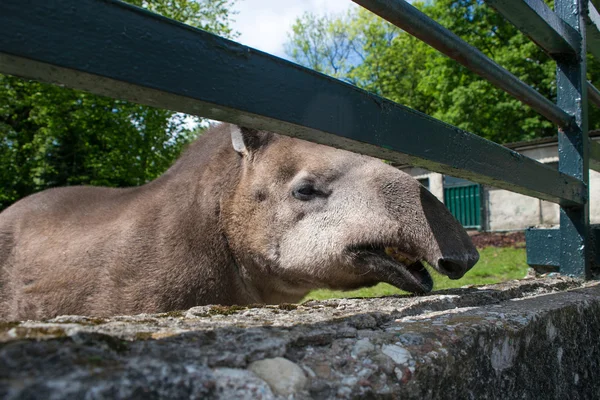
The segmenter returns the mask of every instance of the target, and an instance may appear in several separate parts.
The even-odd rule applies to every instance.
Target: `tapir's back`
[[[68,187],[47,190],[22,199],[0,214],[0,319],[38,319],[67,314],[104,316],[109,315],[167,311],[208,303],[231,304],[246,295],[237,293],[237,271],[219,228],[218,210],[222,191],[235,182],[236,154],[231,147],[229,134],[225,135],[226,127],[217,127],[204,135],[189,147],[175,164],[160,177],[140,187],[121,189],[94,187]]]
[[[132,190],[97,187],[90,187],[82,186],[50,189],[27,197],[14,204],[0,214],[0,249],[6,251],[7,247],[13,247],[17,241],[21,247],[25,241],[32,240],[42,242],[59,233],[69,236],[76,236],[105,225],[116,219],[130,201]],[[6,259],[6,255],[0,251],[0,262]]]
[[[60,307],[63,312],[81,313],[81,299],[93,297],[95,288],[102,275],[101,266],[119,246],[115,239],[127,230],[127,218],[123,216],[135,201],[135,191],[131,189],[118,189],[94,187],[67,187],[47,190],[22,199],[0,214],[0,318],[8,318],[12,315],[27,316],[34,319],[38,315],[47,314],[48,308]],[[38,311],[22,309],[22,304],[32,304],[31,299],[39,295]],[[47,297],[59,293],[68,293],[59,299]],[[28,301],[22,301],[26,296]]]

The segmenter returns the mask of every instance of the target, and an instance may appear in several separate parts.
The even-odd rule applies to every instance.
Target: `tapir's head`
[[[479,255],[464,229],[441,202],[409,175],[373,158],[271,133],[243,128],[231,125],[232,144],[240,160],[239,180],[226,203],[226,234],[239,262],[260,269],[274,280],[274,286],[283,292],[296,285],[300,291],[318,287],[349,289],[385,282],[410,292],[423,293],[432,290],[432,279],[422,263],[427,262],[437,271],[454,279],[460,278],[478,261]]]

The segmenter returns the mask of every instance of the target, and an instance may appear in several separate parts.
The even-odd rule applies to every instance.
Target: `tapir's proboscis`
[[[210,129],[192,144],[172,167],[156,180],[135,188],[68,187],[47,190],[22,199],[0,214],[0,318],[7,320],[48,318],[64,314],[101,316],[164,312],[211,304],[231,305],[236,304],[298,302],[313,288],[348,290],[384,282],[413,293],[428,293],[434,284],[423,262],[453,279],[461,278],[477,261],[479,256],[465,230],[440,201],[410,176],[375,158],[267,132],[222,123]]]

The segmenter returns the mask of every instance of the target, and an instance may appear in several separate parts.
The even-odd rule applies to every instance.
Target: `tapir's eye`
[[[322,194],[321,192],[315,188],[312,184],[308,183],[304,183],[293,189],[292,194],[294,197],[300,200],[305,201],[311,200]]]

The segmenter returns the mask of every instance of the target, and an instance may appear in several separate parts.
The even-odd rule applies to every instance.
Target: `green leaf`
[[[98,185],[122,187],[142,184],[156,178],[170,166],[181,151],[200,131],[191,131],[182,114],[98,96],[78,91],[9,76],[0,75],[0,161],[4,167],[0,170],[0,210],[17,200],[32,193],[56,186],[75,185]],[[235,1],[225,0],[132,0],[127,2],[232,39],[236,36],[231,27],[232,7]]]

